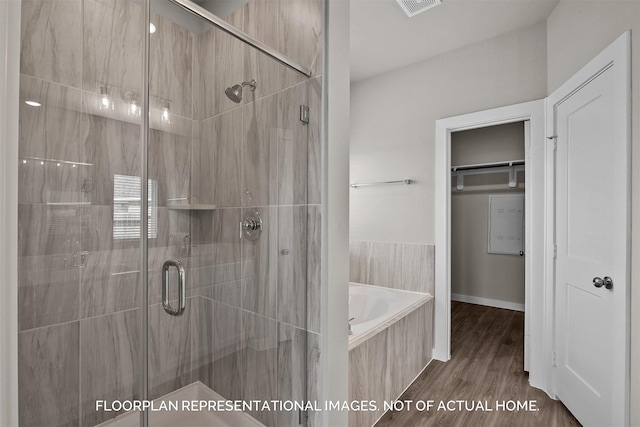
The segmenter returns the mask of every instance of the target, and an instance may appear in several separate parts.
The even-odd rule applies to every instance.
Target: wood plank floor
[[[386,413],[377,423],[377,427],[401,426],[581,426],[561,402],[552,400],[542,391],[529,386],[527,373],[523,372],[523,359],[524,313],[452,301],[452,359],[446,363],[434,360],[399,400],[433,400],[436,408],[440,401],[463,400],[470,402],[485,402],[495,411],[466,411],[463,403],[462,410],[449,411],[432,409],[428,411],[406,410]],[[538,411],[497,411],[496,401],[520,401],[535,400]]]

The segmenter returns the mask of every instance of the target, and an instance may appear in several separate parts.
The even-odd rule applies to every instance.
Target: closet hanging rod
[[[312,76],[311,71],[274,49],[233,26],[206,9],[190,0],[169,0],[173,3],[185,9],[189,12],[204,19],[216,27],[247,44],[277,61],[308,77]]]
[[[415,181],[414,180],[408,179],[403,179],[405,180],[400,180],[386,181],[380,182],[360,183],[356,183],[350,184],[351,189],[352,188],[356,188],[366,186],[384,185],[393,184],[399,184],[403,183],[407,185],[411,184]]]
[[[452,172],[469,170],[494,168],[501,167],[521,166],[525,165],[525,160],[515,160],[511,161],[507,161],[486,163],[465,165],[452,166]]]

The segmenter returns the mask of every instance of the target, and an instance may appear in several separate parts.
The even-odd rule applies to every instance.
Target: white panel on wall
[[[493,195],[489,196],[489,215],[488,238],[488,252],[496,254],[518,254],[523,251],[524,223],[524,194],[517,195]]]

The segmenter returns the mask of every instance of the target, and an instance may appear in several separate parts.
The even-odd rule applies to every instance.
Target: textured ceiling
[[[528,26],[544,20],[556,6],[559,0],[443,0],[442,4],[411,18],[407,17],[395,0],[351,0],[351,81],[357,81],[428,59],[437,55]]]

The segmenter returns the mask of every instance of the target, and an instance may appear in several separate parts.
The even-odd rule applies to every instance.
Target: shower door
[[[144,14],[141,4],[128,0],[25,0],[20,2],[22,19],[20,74],[18,293],[19,332],[18,337],[19,421],[21,426],[94,426],[125,411],[113,401],[128,402],[140,398],[139,351],[143,334],[139,327],[142,303],[140,291],[141,164],[140,160],[142,125],[140,113],[142,86],[142,51],[144,36]]]
[[[19,418],[21,426],[107,426],[117,418],[127,425],[216,425],[215,412],[183,413],[186,418],[176,421],[173,413],[135,411],[134,402],[155,400],[316,400],[319,359],[320,243],[320,77],[305,77],[167,0],[135,0],[22,0],[20,80],[18,292]],[[321,54],[321,2],[317,0],[247,1],[220,13],[234,26],[318,72]],[[233,415],[253,418],[266,425],[297,425],[306,415],[298,411],[273,409]]]
[[[318,349],[317,335],[309,333],[308,303],[310,282],[319,285],[319,262],[310,263],[319,256],[319,207],[319,191],[309,191],[309,181],[316,187],[319,156],[318,123],[301,122],[301,111],[320,110],[319,80],[301,75],[168,0],[152,0],[149,69],[149,112],[148,177],[154,191],[149,207],[150,224],[157,224],[157,235],[149,234],[148,377],[148,399],[158,399],[180,389],[176,398],[215,400],[222,398],[237,401],[307,401],[308,365],[308,346]],[[240,1],[234,9],[216,10],[229,23],[277,49],[280,39],[277,28],[290,17],[282,17],[278,2]],[[296,410],[257,410],[230,414],[238,418],[230,423],[239,426],[249,416],[268,426],[298,425],[302,415]],[[184,414],[184,425],[215,425],[219,413],[190,411]],[[162,414],[151,413],[149,425],[163,425]],[[181,267],[184,271],[184,295],[180,299]]]

